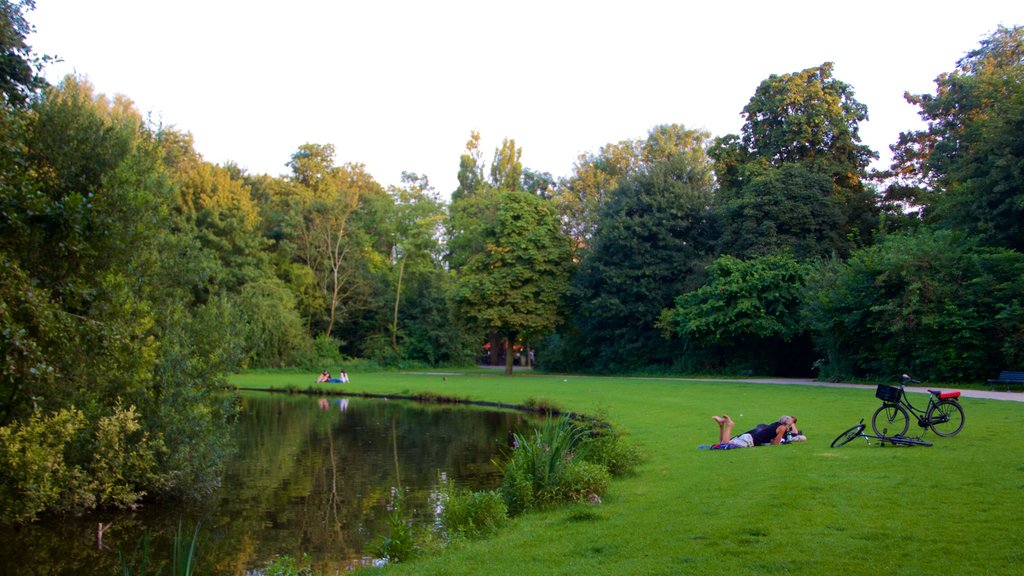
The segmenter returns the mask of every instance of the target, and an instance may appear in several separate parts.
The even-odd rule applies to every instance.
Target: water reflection
[[[434,515],[429,496],[442,473],[454,484],[474,489],[494,488],[501,478],[492,462],[503,450],[511,431],[523,432],[529,425],[526,415],[460,406],[426,406],[404,402],[360,399],[247,394],[242,396],[242,413],[236,430],[237,454],[228,461],[221,491],[201,503],[150,505],[136,512],[96,514],[70,519],[49,519],[28,527],[0,530],[0,574],[116,574],[118,547],[129,553],[147,529],[153,534],[152,548],[161,556],[168,552],[180,517],[188,527],[198,521],[202,523],[199,573],[218,575],[237,575],[261,566],[277,554],[310,555],[315,570],[334,575],[364,557],[367,545],[384,532],[387,506],[394,486],[406,491],[405,506],[420,524],[431,524]],[[111,523],[102,536],[103,547],[98,546],[98,525]]]

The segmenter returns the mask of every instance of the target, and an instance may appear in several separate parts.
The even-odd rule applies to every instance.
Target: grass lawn
[[[924,434],[934,447],[868,447],[860,439],[838,450],[828,447],[834,437],[863,417],[867,422],[879,403],[871,388],[853,389],[808,386],[518,374],[510,378],[487,370],[458,375],[386,373],[350,374],[352,383],[324,388],[354,392],[406,394],[429,392],[469,399],[521,404],[529,399],[548,401],[567,410],[606,414],[646,455],[635,476],[614,481],[601,506],[572,506],[517,518],[493,537],[412,562],[381,569],[385,574],[638,574],[736,575],[741,574],[1020,574],[1024,566],[1024,403],[965,398],[965,430],[953,439]],[[728,412],[736,422],[736,433],[786,414],[795,415],[810,441],[801,444],[727,451],[697,450],[698,445],[717,441],[717,427],[709,416]],[[317,376],[311,373],[266,372],[234,376],[231,383],[248,388],[308,388]],[[910,395],[918,406],[926,402],[924,395]]]

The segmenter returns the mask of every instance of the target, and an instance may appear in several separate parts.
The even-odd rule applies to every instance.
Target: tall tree
[[[925,130],[901,134],[898,144],[893,147],[895,153],[893,171],[898,180],[888,191],[898,199],[925,205],[927,218],[945,227],[964,229],[989,244],[1024,251],[1024,98],[1024,27],[1000,28],[957,63],[956,69],[936,78],[936,94],[906,95],[907,100],[920,108],[920,115],[927,125]]]
[[[574,283],[577,312],[575,317],[585,348],[579,356],[588,359],[587,369],[617,371],[672,362],[674,351],[655,326],[662,309],[670,306],[676,296],[685,291],[694,274],[707,258],[710,245],[709,211],[713,182],[710,160],[703,151],[709,136],[704,131],[679,130],[683,143],[668,158],[643,167],[623,180],[603,207],[590,247],[584,256]]]
[[[390,187],[389,194],[394,205],[393,224],[393,235],[390,261],[395,272],[393,313],[390,327],[392,347],[397,351],[399,346],[399,312],[407,266],[428,272],[440,263],[441,253],[439,241],[443,223],[443,206],[426,177],[410,173],[402,173],[403,187]]]
[[[297,256],[312,271],[319,290],[326,304],[326,315],[323,334],[330,336],[340,315],[358,309],[363,303],[365,285],[359,281],[359,273],[365,262],[360,258],[361,246],[349,224],[365,196],[382,194],[381,188],[366,171],[362,164],[349,163],[341,166],[334,166],[334,147],[330,145],[303,144],[292,157],[289,166],[292,170],[291,180],[295,185],[295,206],[300,213],[295,231]]]
[[[496,189],[501,190],[517,191],[522,189],[522,183],[523,169],[521,161],[522,149],[516,147],[514,139],[505,138],[500,148],[496,149],[494,159],[491,166],[491,183]]]
[[[480,134],[474,130],[466,144],[466,150],[460,157],[460,164],[458,174],[459,187],[452,194],[452,200],[454,201],[472,194],[481,189],[486,183],[484,176],[484,164],[480,147]]]
[[[15,2],[8,0],[0,0],[0,96],[4,103],[16,106],[23,105],[31,93],[47,85],[41,74],[42,66],[53,58],[46,56],[39,56],[33,53],[25,38],[35,30],[27,20],[24,13],[35,9],[35,0],[23,0]]]
[[[839,226],[833,240],[838,243],[828,248],[846,254],[857,243],[867,243],[877,225],[877,207],[873,192],[865,183],[867,166],[877,155],[860,142],[859,123],[867,119],[867,108],[855,99],[852,87],[832,77],[833,64],[826,62],[820,66],[789,74],[771,76],[760,84],[742,114],[746,120],[740,137],[730,135],[717,139],[709,152],[716,161],[715,169],[721,188],[719,203],[738,201],[749,203],[758,194],[758,190],[748,188],[755,179],[762,178],[768,171],[797,163],[808,173],[826,176],[832,181],[831,195],[843,215],[839,222],[831,221],[828,225]],[[723,219],[722,227],[745,226],[743,220]],[[795,193],[805,191],[804,183],[797,179]]]
[[[489,218],[480,224],[478,240],[482,249],[474,254],[457,270],[456,291],[456,307],[460,314],[483,333],[500,333],[506,339],[506,374],[512,375],[513,346],[517,338],[541,338],[557,325],[560,301],[567,291],[571,266],[568,240],[561,232],[557,213],[551,204],[531,194],[520,191],[489,192],[493,197],[488,203],[495,207]]]
[[[648,133],[646,137],[606,144],[596,154],[588,153],[580,155],[575,163],[573,175],[560,183],[553,198],[562,216],[564,230],[573,239],[574,259],[579,259],[578,251],[589,244],[597,225],[600,207],[608,200],[624,178],[668,159],[681,150],[693,148],[693,132],[678,124],[654,126]]]

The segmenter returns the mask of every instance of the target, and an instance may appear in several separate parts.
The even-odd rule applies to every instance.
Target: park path
[[[732,381],[763,384],[798,385],[849,388],[872,390],[877,386],[873,384],[832,383],[819,381],[812,379],[788,378],[752,378],[746,379],[728,380]],[[966,389],[960,389],[962,397],[1024,402],[1024,393]],[[723,380],[710,378],[672,378],[676,380],[690,381],[719,382]],[[927,394],[930,388],[915,386],[905,386],[907,391]]]

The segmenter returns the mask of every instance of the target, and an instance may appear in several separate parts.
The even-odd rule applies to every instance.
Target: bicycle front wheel
[[[886,437],[905,435],[909,428],[910,419],[906,409],[897,404],[885,403],[877,409],[872,418],[872,427],[876,435]]]
[[[965,417],[961,405],[957,402],[947,399],[935,403],[929,410],[927,414],[927,420],[932,430],[939,436],[948,437],[954,436],[962,430],[965,422]]]
[[[848,443],[859,436],[860,436],[865,427],[863,423],[854,426],[845,431],[836,438],[831,444],[831,448],[838,448]]]

